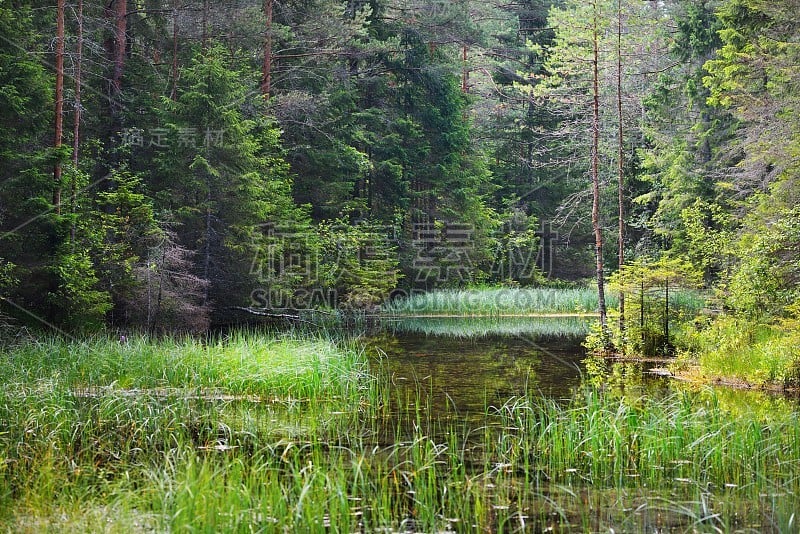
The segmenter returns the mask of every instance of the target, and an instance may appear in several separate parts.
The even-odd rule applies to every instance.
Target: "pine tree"
[[[251,263],[259,248],[265,244],[259,230],[263,224],[302,222],[306,216],[294,204],[290,195],[290,183],[281,150],[278,129],[260,113],[246,117],[243,110],[249,104],[256,105],[246,97],[249,88],[241,82],[249,77],[232,64],[225,49],[216,44],[209,44],[208,49],[196,54],[190,65],[180,72],[182,83],[175,100],[164,98],[160,112],[165,129],[162,147],[156,147],[152,158],[157,170],[149,185],[157,200],[157,208],[177,223],[178,244],[192,253],[195,261],[192,272],[203,281],[204,293],[201,305],[218,309],[231,305],[245,305],[258,282],[250,273]]]

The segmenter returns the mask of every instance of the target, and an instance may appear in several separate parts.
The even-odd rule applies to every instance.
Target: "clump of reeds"
[[[382,312],[392,315],[486,315],[575,314],[591,314],[597,312],[597,291],[590,289],[519,288],[483,288],[485,289],[441,290],[413,293],[407,297],[396,299],[384,305]]]
[[[500,406],[488,407],[478,424],[426,406],[421,396],[393,399],[386,384],[367,374],[364,355],[325,340],[279,339],[249,334],[209,343],[135,340],[124,348],[118,342],[94,340],[83,348],[53,341],[3,354],[0,399],[0,527],[10,530],[226,531],[520,531],[553,528],[588,530],[673,528],[722,531],[759,525],[761,529],[792,530],[800,492],[800,426],[793,411],[729,413],[712,394],[676,393],[659,398],[630,397],[587,387],[567,403],[533,396],[515,398]],[[108,352],[109,363],[87,348]]]
[[[348,387],[355,381],[349,379],[366,372],[366,363],[349,351],[342,352],[335,341],[320,337],[271,336],[234,332],[218,339],[174,338],[149,339],[143,336],[130,336],[122,341],[104,335],[80,341],[68,341],[52,338],[21,346],[6,354],[0,377],[3,383],[32,384],[48,382],[54,387],[77,389],[113,388],[131,390],[168,390],[172,388],[221,389],[228,393],[266,395],[276,392],[283,396],[303,397]]]
[[[583,337],[590,331],[595,319],[591,317],[568,316],[564,317],[507,317],[492,316],[488,317],[471,317],[467,319],[463,317],[408,317],[398,318],[391,322],[386,321],[386,327],[399,332],[459,338],[466,338],[492,336],[523,336],[548,337]]]

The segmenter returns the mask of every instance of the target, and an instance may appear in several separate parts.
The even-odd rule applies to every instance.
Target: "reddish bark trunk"
[[[80,131],[80,127],[82,112],[81,92],[82,76],[83,25],[83,0],[78,0],[77,9],[77,32],[76,55],[75,78],[75,95],[74,114],[73,137],[73,165],[77,169],[79,161]],[[74,196],[74,181],[72,195]]]
[[[592,223],[595,236],[596,274],[598,293],[598,308],[603,336],[607,336],[607,312],[604,294],[603,245],[602,227],[600,223],[599,151],[600,137],[600,117],[599,102],[600,98],[599,85],[599,52],[598,11],[597,0],[593,3],[594,9],[593,32],[593,89],[591,171],[593,196],[592,217]]]
[[[83,0],[78,0],[77,11],[77,33],[75,79],[75,96],[74,113],[73,136],[73,150],[72,159],[75,173],[77,173],[79,162],[80,134],[80,126],[82,114],[81,88],[82,80],[82,61],[83,39]],[[75,214],[76,200],[76,179],[72,179],[70,187],[70,211]],[[73,217],[70,233],[71,242],[74,243],[76,235],[76,227],[75,220]]]

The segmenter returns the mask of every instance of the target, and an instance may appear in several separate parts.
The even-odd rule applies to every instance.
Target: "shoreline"
[[[800,385],[789,386],[785,384],[773,381],[759,382],[754,382],[734,376],[704,376],[698,364],[693,364],[683,371],[675,371],[666,367],[653,367],[642,372],[690,384],[700,386],[719,386],[739,390],[759,391],[789,395],[800,395]],[[673,358],[643,357],[632,357],[616,355],[603,356],[607,360],[622,363],[654,363],[671,364],[677,361]]]

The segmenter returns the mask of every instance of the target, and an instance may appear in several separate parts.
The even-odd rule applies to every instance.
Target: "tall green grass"
[[[532,469],[547,474],[548,479],[564,483],[581,480],[594,486],[619,487],[635,487],[644,482],[651,486],[673,487],[676,482],[711,491],[725,486],[767,492],[796,492],[800,483],[797,478],[800,467],[800,424],[792,411],[776,412],[767,417],[753,413],[739,413],[733,416],[721,406],[713,391],[700,395],[677,393],[658,400],[650,397],[629,398],[607,395],[596,389],[589,388],[567,405],[551,400],[533,399],[515,399],[495,410],[504,427],[519,429],[511,437],[507,436],[505,448],[497,451],[504,461],[512,463],[522,456]]]
[[[459,338],[469,338],[491,336],[511,336],[580,337],[585,336],[590,330],[595,318],[571,316],[563,317],[510,317],[490,316],[486,317],[404,317],[384,321],[385,328],[402,333],[410,333]]]
[[[487,407],[481,422],[468,423],[446,410],[434,411],[417,398],[394,398],[387,383],[367,374],[364,354],[326,341],[244,335],[206,344],[182,340],[155,342],[135,339],[124,346],[106,339],[71,345],[54,341],[4,352],[0,381],[0,528],[7,530],[224,532],[277,531],[320,532],[424,531],[627,530],[678,528],[682,530],[793,529],[800,493],[800,423],[792,410],[730,413],[712,393],[667,395],[663,398],[627,397],[587,388],[567,404],[534,396],[514,398],[501,405]]]
[[[152,340],[138,335],[122,341],[104,336],[69,342],[56,338],[49,338],[0,352],[0,380],[11,387],[85,390],[100,389],[219,389],[229,394],[278,395],[302,398],[347,388],[365,367],[351,351],[341,351],[334,341],[320,337],[295,338],[291,335],[271,336],[235,332],[209,341],[187,337]]]
[[[697,363],[700,372],[706,379],[713,380],[717,379],[736,380],[753,385],[776,384],[787,386],[797,386],[800,382],[800,334],[795,327],[787,327],[775,324],[763,324],[743,318],[728,316],[722,316],[715,319],[712,324],[703,330],[694,330],[681,336],[680,343],[686,350],[676,367],[684,366],[687,362]]]
[[[422,293],[414,293],[404,298],[396,299],[384,305],[381,312],[391,315],[502,315],[553,314],[588,314],[597,312],[597,291],[592,289],[516,288],[497,288],[493,289],[439,290]],[[609,305],[614,306],[615,299],[614,295],[608,295]]]
[[[752,416],[732,418],[721,408],[713,395],[692,396],[677,394],[661,399],[623,399],[589,389],[569,404],[524,397],[488,410],[483,427],[467,428],[444,421],[418,410],[410,414],[410,432],[395,434],[395,442],[351,441],[348,446],[320,441],[283,442],[246,456],[190,457],[161,479],[160,499],[150,506],[156,517],[169,517],[170,529],[247,530],[251,525],[308,531],[403,530],[432,532],[448,529],[506,531],[555,527],[591,531],[614,529],[640,530],[649,527],[723,531],[769,523],[777,532],[791,528],[800,488],[800,429],[792,413],[778,414],[767,420]]]

